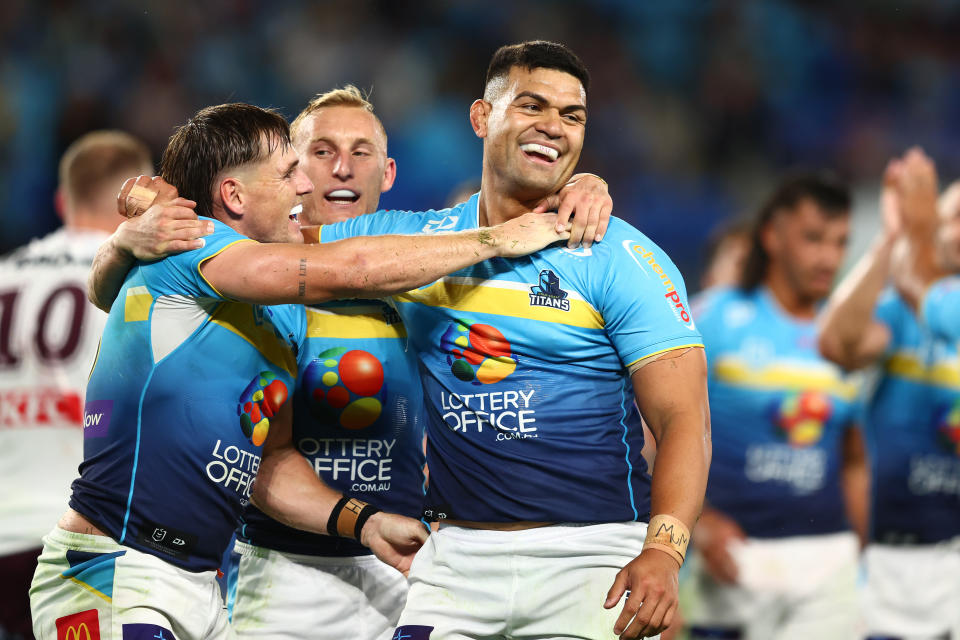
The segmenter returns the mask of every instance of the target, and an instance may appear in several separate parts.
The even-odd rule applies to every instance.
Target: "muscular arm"
[[[377,297],[400,293],[430,283],[446,274],[494,257],[513,257],[533,252],[567,236],[554,232],[555,214],[527,214],[498,226],[444,235],[377,236],[353,238],[321,245],[239,243],[203,263],[203,275],[221,294],[241,301],[267,304],[290,303],[314,303],[334,299],[364,296]]]
[[[855,267],[843,280],[830,297],[820,323],[818,334],[818,346],[823,356],[848,370],[855,370],[874,363],[885,351],[891,339],[889,327],[873,319],[878,298],[886,283],[889,274],[891,253],[896,239],[890,235],[883,235],[860,260]]]
[[[292,405],[288,401],[271,422],[270,432],[263,448],[261,461],[252,495],[254,504],[275,519],[291,527],[326,535],[328,520],[341,495],[318,478],[305,458],[294,448],[292,440]],[[379,512],[371,516],[363,526],[360,542],[372,550],[379,559],[404,573],[408,571],[414,555],[426,538],[426,531],[419,521],[395,514]]]
[[[651,514],[674,516],[692,530],[702,508],[711,456],[710,427],[706,380],[708,372],[703,348],[689,348],[682,351],[670,352],[636,371],[632,377],[637,402],[644,419],[657,441],[657,463],[654,471],[651,492]],[[608,608],[613,606],[628,589],[631,593],[613,630],[625,638],[634,638],[654,634],[670,625],[677,606],[677,577],[679,566],[673,556],[654,548],[648,548],[619,572],[605,604]]]

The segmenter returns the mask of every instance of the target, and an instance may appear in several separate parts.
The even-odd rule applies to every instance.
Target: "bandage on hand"
[[[168,202],[179,196],[177,189],[158,176],[150,177],[142,175],[136,178],[129,178],[124,184],[117,198],[118,212],[128,218],[132,218],[141,215],[154,204],[158,202]]]

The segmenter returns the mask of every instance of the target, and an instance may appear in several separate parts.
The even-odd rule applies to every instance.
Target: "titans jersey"
[[[706,345],[709,373],[709,391],[713,438],[713,455],[707,491],[708,503],[735,519],[749,536],[763,538],[830,533],[848,529],[839,479],[843,434],[853,419],[856,389],[844,379],[839,368],[823,359],[817,351],[815,322],[797,320],[784,314],[765,287],[748,292],[737,289],[712,289],[694,302],[695,315]]]
[[[643,435],[626,366],[658,352],[702,344],[691,318],[682,279],[669,258],[645,236],[621,220],[612,217],[605,240],[589,249],[568,250],[557,245],[520,259],[492,259],[395,298],[419,360],[427,411],[429,481],[425,517],[491,522],[530,521],[602,522],[644,520],[649,516],[650,477],[641,454]],[[418,213],[380,212],[321,229],[322,242],[353,236],[420,232],[435,233],[478,228],[478,195],[451,209]]]
[[[84,458],[70,504],[119,543],[157,556],[187,570],[209,570],[218,566],[243,506],[248,502],[270,421],[292,391],[297,370],[295,353],[303,341],[305,329],[303,306],[264,307],[227,300],[206,281],[199,270],[203,262],[238,242],[251,241],[216,220],[214,234],[206,237],[206,247],[151,263],[138,263],[131,271],[111,309],[87,391],[84,415]]]
[[[881,299],[876,311],[876,319],[890,328],[891,340],[881,364],[881,378],[866,408],[865,424],[872,470],[872,510],[871,539],[883,543],[932,543],[960,535],[960,363],[956,342],[935,338],[917,322],[916,316],[899,295],[889,290]]]
[[[298,385],[294,398],[294,443],[328,486],[389,511],[419,518],[423,507],[424,463],[423,397],[415,357],[406,345],[406,330],[396,311],[384,302],[368,300],[336,301],[307,309],[307,339],[300,353]],[[282,525],[251,506],[246,512],[239,538],[256,545],[293,553],[330,556],[370,554],[369,550],[353,540],[307,533]]]
[[[960,276],[952,276],[940,280],[930,287],[922,303],[922,312],[924,321],[934,336],[954,342],[960,342]]]

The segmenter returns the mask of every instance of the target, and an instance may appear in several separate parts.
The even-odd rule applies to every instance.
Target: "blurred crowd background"
[[[542,37],[567,43],[584,59],[593,74],[588,132],[581,168],[608,179],[618,214],[640,227],[667,249],[695,288],[702,244],[720,220],[754,209],[777,176],[794,167],[831,167],[856,186],[858,229],[874,228],[877,179],[889,157],[919,143],[935,158],[945,180],[960,175],[960,101],[960,2],[953,0],[874,0],[870,2],[647,0],[542,1],[494,0],[341,0],[313,2],[294,0],[97,0],[3,0],[0,9],[0,255],[58,225],[53,205],[58,157],[71,141],[89,130],[106,127],[125,129],[149,141],[157,160],[171,132],[201,106],[237,100],[275,107],[292,118],[313,94],[350,82],[369,91],[390,135],[389,150],[400,166],[396,187],[380,201],[386,208],[440,208],[458,184],[480,176],[480,144],[469,127],[466,108],[480,93],[488,57],[501,44]]]

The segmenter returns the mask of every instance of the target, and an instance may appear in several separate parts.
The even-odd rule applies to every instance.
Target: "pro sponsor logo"
[[[145,521],[138,532],[137,538],[140,543],[149,548],[184,561],[198,542],[198,536],[152,521]]]
[[[237,413],[240,417],[240,425],[244,435],[256,446],[261,446],[268,435],[270,424],[269,419],[275,416],[287,398],[288,392],[286,385],[271,371],[263,371],[254,378],[243,391],[238,402]]]
[[[57,640],[100,640],[100,636],[98,612],[95,608],[66,616],[56,619],[55,624],[57,631]]]
[[[658,278],[665,289],[664,297],[676,318],[688,329],[692,331],[696,329],[695,325],[682,297],[669,276],[657,262],[654,254],[641,245],[630,240],[626,240],[621,244],[646,276],[650,277],[649,271],[652,271],[654,277]]]
[[[206,474],[211,481],[234,491],[240,496],[242,505],[246,506],[252,493],[253,481],[259,468],[260,456],[234,445],[224,444],[218,438],[212,451],[212,456],[205,469]]]
[[[109,428],[113,405],[113,400],[88,401],[84,407],[83,420],[83,424],[84,438],[90,438],[103,437],[108,435]]]
[[[364,350],[351,350],[341,347],[335,347],[326,350],[317,355],[304,370],[302,382],[308,406],[313,416],[324,424],[338,424],[345,429],[356,430],[364,429],[374,424],[381,415],[387,392],[383,365],[376,357]]]
[[[315,473],[320,477],[334,482],[349,483],[350,491],[359,492],[377,492],[390,490],[392,477],[392,451],[397,443],[396,439],[342,439],[305,437],[298,440],[297,445],[299,450],[313,465]]]
[[[83,400],[81,395],[74,391],[65,391],[52,388],[48,389],[17,389],[0,391],[0,428],[38,428],[47,427],[80,426],[83,421]]]
[[[451,323],[441,337],[439,346],[448,353],[447,362],[453,374],[457,379],[477,385],[493,384],[506,378],[516,370],[517,362],[512,356],[511,345],[500,331],[491,325],[470,322],[462,319]]]
[[[170,630],[158,625],[141,623],[135,623],[131,624],[122,624],[122,640],[175,640],[175,637]]]
[[[787,394],[781,400],[774,402],[770,410],[772,420],[779,434],[793,447],[807,447],[815,444],[821,440],[825,424],[829,421],[833,411],[831,399],[827,394],[813,389],[801,393],[797,392]]]
[[[563,311],[570,311],[570,302],[568,298],[568,293],[560,288],[558,276],[551,270],[542,270],[539,275],[539,283],[530,289],[529,300],[530,306],[539,306],[553,308]]]
[[[405,625],[397,628],[394,633],[391,640],[429,640],[434,627],[421,625]]]

